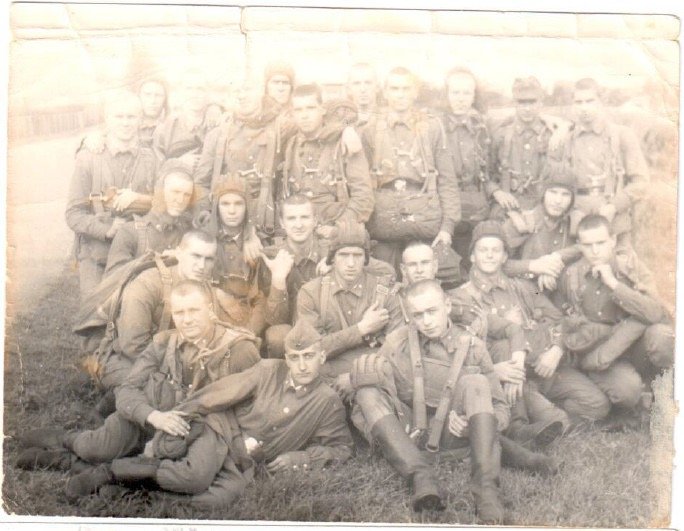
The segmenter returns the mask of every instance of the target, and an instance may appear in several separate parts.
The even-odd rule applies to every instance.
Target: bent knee
[[[653,365],[660,368],[667,368],[673,365],[674,357],[674,340],[675,342],[674,330],[669,325],[663,324],[655,324],[648,327],[644,333],[644,341],[648,358]]]
[[[619,377],[616,377],[606,391],[607,396],[613,404],[627,408],[634,408],[639,402],[641,395],[643,384],[642,380],[638,373],[633,369],[630,370],[623,370],[619,372]]]

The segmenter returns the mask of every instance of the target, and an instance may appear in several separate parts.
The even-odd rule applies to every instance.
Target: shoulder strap
[[[284,199],[290,195],[289,185],[290,167],[293,162],[292,158],[295,146],[297,135],[295,135],[288,139],[285,149],[284,160],[282,174],[282,199]]]
[[[273,174],[276,152],[276,140],[267,130],[262,133],[267,135],[267,142],[262,154],[262,159],[260,162],[260,188],[257,206],[257,226],[269,233],[275,229],[275,209],[273,199]]]
[[[617,193],[622,189],[624,182],[625,169],[623,163],[620,148],[620,135],[619,128],[612,124],[608,124],[611,157],[610,170],[610,174],[615,181],[614,185],[614,189]]]
[[[137,235],[137,250],[136,257],[140,256],[146,252],[148,247],[149,239],[147,230],[148,224],[145,219],[139,217],[134,215],[134,225]]]
[[[327,313],[328,308],[328,304],[330,296],[330,278],[327,274],[321,278],[320,303],[320,315],[322,320],[324,320]]]
[[[211,191],[220,178],[225,153],[229,139],[229,135],[231,124],[224,124],[221,129],[217,139],[216,148],[212,169],[212,174],[210,186]]]
[[[158,330],[163,331],[168,329],[171,321],[170,297],[172,285],[172,278],[170,270],[164,263],[160,255],[159,254],[155,254],[154,260],[159,271],[162,283],[163,291],[163,301],[162,316]]]
[[[412,406],[414,427],[421,432],[427,430],[427,413],[425,400],[424,381],[424,373],[417,329],[413,326],[408,326],[408,338],[409,350],[413,372],[413,399]]]
[[[467,354],[472,343],[472,336],[465,334],[459,338],[459,342],[449,371],[449,375],[443,389],[439,404],[434,417],[431,422],[426,445],[426,450],[433,453],[439,451],[439,444],[444,425],[451,403],[452,394],[454,389]]]

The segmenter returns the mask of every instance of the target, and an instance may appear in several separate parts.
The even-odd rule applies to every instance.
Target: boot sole
[[[560,421],[556,421],[543,428],[534,438],[534,443],[537,448],[544,448],[559,439],[563,433],[564,429],[563,423]]]
[[[414,511],[419,512],[425,510],[443,511],[446,508],[441,499],[438,495],[434,494],[430,494],[423,497],[413,503],[413,507]]]

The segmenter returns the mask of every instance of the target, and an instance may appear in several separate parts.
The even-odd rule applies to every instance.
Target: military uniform
[[[208,126],[204,123],[204,119],[195,125],[190,125],[186,117],[180,112],[170,113],[154,130],[152,146],[156,155],[160,161],[164,161],[168,159],[179,158],[185,154],[193,152],[198,154],[201,153],[204,140],[208,130]]]
[[[452,235],[456,224],[461,221],[461,207],[458,183],[442,126],[438,118],[413,110],[407,120],[390,111],[383,112],[369,122],[363,131],[363,137],[368,153],[376,194],[380,191],[394,195],[396,202],[406,205],[410,197],[424,188],[427,196],[434,197],[433,212],[408,212],[392,222],[398,225],[424,217],[430,217],[430,226],[437,210],[441,210],[441,218],[436,220],[435,230],[431,237],[435,237],[439,230]],[[375,234],[374,224],[381,223],[372,218],[368,228],[373,238],[379,240],[373,251],[374,256],[398,268],[401,253],[405,242],[390,241]],[[381,234],[392,232],[392,227],[381,227]],[[419,226],[418,230],[428,230],[427,226]],[[377,206],[374,215],[378,217]]]
[[[132,219],[132,211],[115,212],[109,209],[102,197],[110,188],[122,189],[129,188],[141,194],[152,195],[157,167],[157,161],[152,151],[140,146],[137,142],[128,146],[117,145],[116,141],[110,140],[105,143],[104,152],[96,154],[83,149],[77,154],[74,173],[71,180],[65,216],[67,223],[76,234],[75,252],[79,263],[80,289],[82,297],[92,291],[102,278],[110,245],[106,235],[112,224],[114,217],[124,217],[128,220]]]
[[[648,181],[648,168],[637,139],[633,132],[624,126],[608,122],[605,118],[600,118],[588,127],[577,123],[566,138],[562,152],[562,165],[577,178],[576,208],[583,214],[596,213],[602,205],[611,204],[615,206],[616,214],[612,222],[611,233],[628,240],[632,228],[631,217],[631,209],[636,193],[636,188]]]
[[[620,249],[615,254],[610,264],[619,283],[613,291],[599,279],[592,276],[592,267],[584,257],[568,267],[560,279],[558,290],[567,314],[566,321],[565,342],[569,349],[576,353],[579,365],[608,396],[612,403],[632,407],[638,403],[642,389],[642,382],[639,372],[646,377],[652,377],[657,370],[672,366],[674,355],[674,331],[671,326],[669,316],[655,295],[655,290],[650,273],[630,249]]]

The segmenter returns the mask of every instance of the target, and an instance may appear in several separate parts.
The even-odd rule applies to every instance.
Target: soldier
[[[124,224],[113,239],[108,255],[105,275],[110,274],[113,270],[151,250],[157,252],[167,252],[176,247],[184,233],[191,228],[191,214],[189,210],[192,206],[195,196],[191,170],[178,160],[168,160],[161,169],[155,191],[150,212],[142,217],[135,217],[133,221]]]
[[[599,94],[599,85],[592,79],[582,79],[576,83],[573,98],[573,107],[576,117],[576,122],[564,145],[563,152],[563,165],[577,178],[577,195],[575,205],[580,214],[592,213],[604,216],[611,222],[611,230],[621,244],[629,244],[631,239],[631,207],[642,191],[642,187],[649,179],[647,165],[636,137],[632,131],[626,127],[611,122],[606,118]]]
[[[138,94],[141,102],[142,110],[142,118],[139,130],[139,136],[141,144],[146,147],[151,147],[154,130],[164,118],[168,111],[168,91],[166,83],[162,79],[151,77],[144,79],[139,87]]]
[[[515,79],[513,86],[513,98],[515,102],[515,116],[503,122],[495,132],[493,138],[493,177],[499,188],[491,195],[499,207],[492,212],[492,217],[503,220],[505,211],[520,209],[527,210],[534,208],[540,200],[542,185],[544,181],[560,163],[560,155],[556,146],[565,130],[558,122],[541,115],[544,92],[538,80],[534,77]]]
[[[105,111],[107,136],[104,150],[97,154],[84,149],[78,152],[69,191],[67,207],[65,215],[67,223],[76,235],[75,251],[79,266],[80,293],[82,298],[93,290],[102,278],[111,241],[123,224],[131,219],[133,213],[145,213],[150,209],[157,163],[152,151],[140,145],[137,135],[141,111],[139,99],[132,93],[122,92],[114,96],[108,101]]]
[[[389,108],[370,120],[363,132],[374,181],[376,205],[368,225],[371,236],[378,242],[373,251],[375,257],[398,269],[401,251],[406,242],[418,239],[450,246],[454,227],[461,219],[458,185],[440,121],[414,107],[418,92],[418,79],[406,68],[395,68],[388,73],[383,92]]]
[[[444,509],[434,472],[415,443],[427,435],[426,449],[431,452],[469,446],[472,466],[471,490],[474,496],[478,517],[482,523],[503,524],[504,512],[499,491],[500,448],[497,433],[508,425],[509,411],[489,356],[483,342],[449,320],[451,303],[436,281],[425,279],[410,285],[406,291],[406,300],[411,322],[390,333],[378,353],[363,356],[353,363],[348,384],[355,392],[352,420],[366,437],[378,443],[384,455],[395,469],[410,481],[412,490],[412,505],[414,509]]]
[[[170,114],[155,130],[153,136],[153,148],[160,161],[172,158],[179,158],[194,171],[197,166],[205,137],[209,129],[208,125],[205,120],[205,114],[208,106],[207,83],[203,74],[196,70],[186,71],[183,77],[182,102],[179,110]]]
[[[460,223],[456,224],[453,245],[455,249],[468,265],[468,250],[474,226],[479,222],[487,219],[489,212],[489,201],[492,194],[500,188],[490,180],[489,159],[491,139],[484,117],[478,109],[478,85],[476,79],[470,70],[457,67],[447,73],[445,85],[448,108],[443,117],[448,148],[451,156],[454,169],[459,181],[462,214]]]
[[[214,274],[219,290],[219,302],[222,306],[233,308],[232,312],[238,324],[260,336],[265,327],[265,297],[261,286],[259,286],[258,264],[251,265],[245,259],[243,249],[249,229],[249,218],[247,192],[244,182],[234,177],[229,177],[217,185],[212,192],[212,211],[208,217],[207,231],[218,239],[217,259]]]
[[[219,325],[213,314],[210,294],[204,284],[187,279],[174,287],[171,296],[171,311],[177,329],[160,333],[137,359],[121,387],[117,388],[117,411],[108,417],[103,426],[95,430],[72,432],[56,429],[41,429],[28,432],[22,439],[27,450],[22,452],[17,463],[20,468],[48,467],[69,470],[72,464],[82,461],[94,465],[71,477],[67,483],[66,494],[69,499],[74,500],[94,492],[102,485],[117,479],[129,479],[131,468],[149,470],[150,463],[139,460],[133,468],[115,460],[144,451],[148,455],[153,451],[155,430],[174,436],[190,437],[192,418],[174,408],[190,393],[229,374],[241,372],[258,362],[259,358],[254,337]],[[202,422],[194,427],[194,440],[186,456],[180,459],[165,459],[157,463],[152,476],[160,487],[176,492],[201,495],[210,485],[223,466],[226,453],[225,442]]]
[[[285,109],[290,100],[293,90],[295,78],[295,72],[291,65],[285,62],[279,61],[273,61],[266,66],[264,71],[265,91],[266,98],[281,109]]]
[[[325,113],[320,90],[317,85],[301,85],[294,90],[292,101],[292,115],[298,131],[287,145],[283,170],[283,197],[293,194],[303,194],[310,198],[315,208],[318,225],[316,232],[318,236],[328,239],[332,238],[336,227],[345,220],[361,223],[367,221],[373,209],[373,197],[368,167],[360,141],[356,150],[350,152],[348,140],[355,132],[343,124],[324,122]]]
[[[377,276],[363,269],[369,260],[369,237],[362,225],[356,224],[346,224],[341,226],[329,249],[327,263],[333,266],[332,271],[321,277],[317,277],[303,285],[297,297],[297,320],[307,321],[323,335],[322,346],[327,358],[323,374],[329,378],[349,371],[353,359],[378,347],[386,334],[402,323],[401,310],[396,296],[390,293],[389,286],[391,279],[385,276]]]
[[[377,83],[377,76],[372,66],[367,63],[357,63],[352,66],[349,71],[347,83],[347,94],[357,107],[358,114],[357,127],[361,128],[368,123],[370,117],[378,112],[377,105],[377,96],[378,92]]]
[[[531,210],[519,212],[510,210],[509,216],[502,226],[511,255],[504,266],[504,271],[511,276],[523,276],[530,279],[536,279],[540,289],[555,290],[558,278],[565,266],[579,258],[581,253],[575,244],[576,238],[571,233],[571,216],[576,190],[574,177],[563,172],[555,172],[543,183],[541,201]]]
[[[492,343],[490,351],[510,404],[524,396],[524,404],[530,421],[537,426],[559,420],[566,426],[575,424],[584,419],[599,420],[608,415],[609,405],[605,395],[591,380],[573,367],[564,355],[561,324],[562,314],[530,281],[509,277],[502,271],[508,255],[503,232],[499,224],[493,221],[479,223],[474,232],[471,247],[471,262],[470,281],[456,290],[455,304],[467,310],[474,309],[485,314],[493,314],[521,326],[527,343],[523,349],[514,350],[504,341]],[[520,441],[537,436],[529,431],[527,418],[516,418],[511,427],[511,435]],[[520,438],[514,433],[521,430]],[[523,368],[522,379],[518,371]],[[499,363],[511,360],[512,364]]]
[[[604,216],[588,215],[578,225],[578,241],[583,258],[568,267],[560,279],[558,290],[567,314],[565,345],[579,357],[579,365],[606,394],[612,403],[628,410],[633,409],[639,402],[642,390],[642,375],[648,383],[658,371],[672,366],[674,351],[674,333],[669,316],[655,294],[656,290],[649,272],[638,260],[631,248],[617,248],[617,236],[611,232],[611,224]]]

